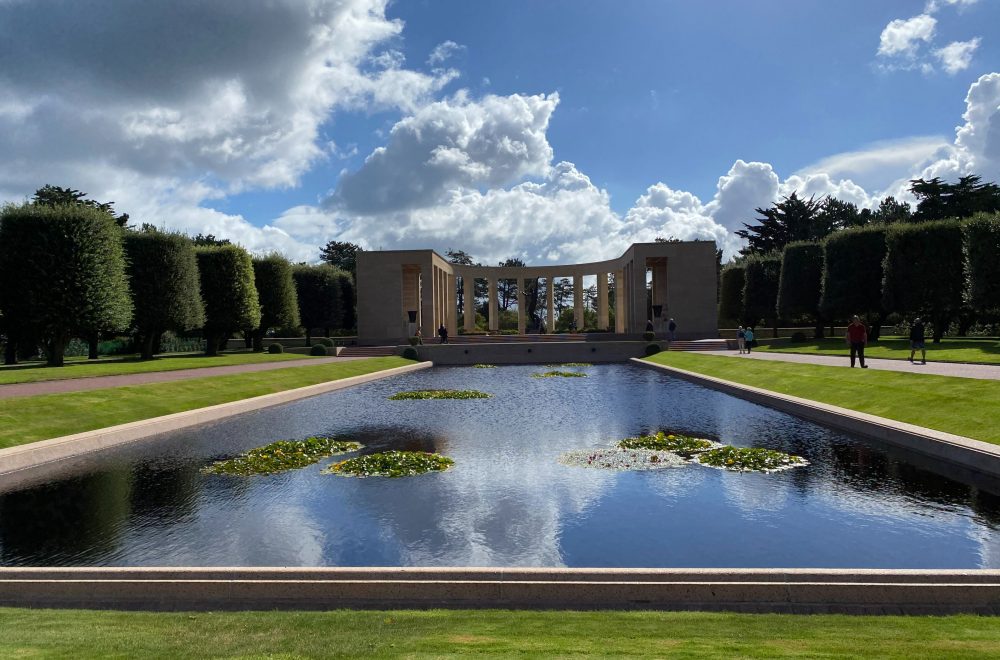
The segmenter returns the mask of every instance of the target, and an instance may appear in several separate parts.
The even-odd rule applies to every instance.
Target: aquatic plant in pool
[[[806,460],[801,457],[774,450],[762,448],[747,448],[727,446],[723,446],[718,448],[709,450],[698,455],[697,459],[701,464],[732,471],[750,471],[773,472],[809,464]]]
[[[625,449],[617,447],[588,450],[576,450],[563,453],[558,460],[562,464],[575,467],[595,468],[627,471],[655,470],[685,466],[688,461],[674,452],[643,449]]]
[[[569,362],[565,363],[560,363],[546,364],[545,366],[549,368],[568,367],[591,367],[594,365],[592,363],[580,362]]]
[[[473,365],[473,368],[484,369],[489,369],[496,368],[496,365],[492,364],[478,363]]]
[[[707,439],[694,437],[676,433],[668,433],[660,431],[654,434],[627,438],[617,443],[618,447],[625,449],[645,449],[675,452],[684,455],[689,455],[708,450],[721,445]]]
[[[203,469],[205,473],[245,476],[274,474],[311,465],[328,456],[356,451],[363,447],[359,442],[323,437],[311,437],[303,440],[280,440],[261,447],[252,449],[234,458],[215,462]]]
[[[583,377],[587,377],[587,374],[580,372],[566,371],[554,370],[552,371],[544,372],[532,374],[532,377],[537,378],[541,378],[562,377],[566,378]]]
[[[442,399],[482,399],[491,398],[492,394],[474,390],[426,389],[428,390],[416,390],[399,392],[389,397],[390,400],[419,400]]]
[[[358,457],[339,462],[325,469],[324,473],[358,477],[384,476],[392,478],[417,475],[429,472],[446,470],[454,464],[453,459],[434,453],[406,451],[387,451]]]

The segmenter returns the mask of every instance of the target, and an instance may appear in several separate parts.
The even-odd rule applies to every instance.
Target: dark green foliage
[[[232,244],[229,239],[222,239],[216,238],[214,234],[204,234],[200,233],[191,239],[194,245],[198,247],[218,247]]]
[[[36,191],[31,202],[36,205],[53,207],[62,205],[81,206],[96,209],[106,214],[113,219],[118,226],[125,228],[130,217],[127,213],[119,215],[115,214],[113,202],[103,203],[86,198],[87,193],[73,189],[50,185],[46,185]]]
[[[791,343],[804,343],[807,339],[806,334],[800,331],[796,331],[791,335],[790,340]]]
[[[320,249],[320,256],[321,260],[340,270],[350,273],[353,277],[356,273],[356,253],[363,250],[360,246],[349,242],[330,241]]]
[[[846,319],[855,314],[880,317],[882,309],[882,266],[886,251],[886,227],[879,226],[836,232],[823,242],[824,260],[823,282],[820,309],[827,318]],[[873,323],[873,328],[879,324]]]
[[[960,219],[970,217],[979,212],[992,213],[1000,211],[1000,187],[993,183],[982,183],[981,177],[973,174],[959,178],[956,184],[949,184],[936,177],[930,180],[918,179],[912,180],[910,191],[920,200],[911,220],[920,222],[956,218]]]
[[[800,199],[794,191],[790,196],[784,198],[767,209],[757,208],[756,212],[764,217],[757,218],[758,225],[744,224],[745,229],[734,233],[748,240],[748,246],[741,251],[742,254],[767,254],[782,250],[787,243],[795,241],[819,241],[836,229],[837,216],[819,213],[823,203],[812,198],[806,200]]]
[[[26,204],[5,207],[0,215],[0,304],[8,331],[18,337],[34,337],[44,342],[49,365],[62,366],[65,345],[73,334],[91,334],[99,330],[125,330],[132,317],[121,232],[113,217],[100,209],[82,205],[49,206]]]
[[[644,352],[646,356],[654,355],[661,351],[660,345],[653,343],[646,345]]]
[[[297,291],[301,322],[306,329],[307,346],[310,342],[310,331],[317,328],[334,329],[344,328],[345,310],[342,280],[351,277],[343,271],[328,265],[300,265],[293,268],[293,277]]]
[[[287,326],[298,326],[300,322],[296,289],[292,275],[292,267],[287,259],[276,254],[253,259],[254,282],[258,295],[261,308],[261,318],[260,325],[252,331],[254,351],[263,351],[263,339],[269,330]]]
[[[268,345],[267,349],[269,354],[280,354],[284,352],[284,348],[282,344],[276,342]]]
[[[772,321],[772,325],[776,325],[776,309],[781,270],[781,255],[760,256],[753,255],[744,260],[745,272],[745,284],[743,292],[743,318],[754,326],[762,319]]]
[[[336,345],[333,339],[324,337],[324,338],[319,339],[317,343],[328,348],[332,348]]]
[[[322,344],[317,343],[311,347],[310,352],[310,356],[327,356],[328,352],[327,347]]]
[[[939,342],[950,321],[960,311],[965,281],[962,226],[957,220],[895,225],[887,233],[887,252],[885,260],[883,286],[883,306],[887,310],[908,315],[917,314],[931,318],[934,328],[934,341]]]
[[[256,327],[260,324],[261,312],[258,296],[254,283],[254,270],[250,255],[243,248],[233,245],[198,248],[196,252],[206,319],[204,327],[204,334],[206,341],[206,355],[216,355],[221,344],[227,340],[232,333],[240,329]]]
[[[655,338],[655,333],[652,331],[645,331],[643,334],[643,340],[648,342],[649,341],[653,341]]]
[[[878,208],[873,214],[873,223],[890,224],[909,221],[912,215],[911,209],[909,204],[905,202],[899,202],[894,197],[890,196],[883,199],[880,203]]]
[[[124,233],[124,242],[135,310],[134,322],[142,359],[151,359],[158,339],[167,330],[179,332],[202,327],[205,319],[194,247],[184,235],[153,231]]]
[[[734,263],[726,266],[721,272],[721,285],[719,309],[720,322],[743,323],[743,291],[745,287],[745,266],[741,263]]]
[[[969,283],[968,296],[970,305],[976,310],[995,314],[1000,312],[1000,214],[979,214],[968,221],[965,226],[965,238],[967,271]]]
[[[341,300],[343,316],[341,323],[341,329],[348,330],[352,330],[356,329],[357,324],[355,311],[356,307],[356,295],[355,282],[353,276],[343,276],[339,278],[341,290]]]
[[[787,319],[807,317],[815,321],[819,336],[822,337],[822,325],[819,312],[823,270],[823,245],[815,242],[797,242],[788,244],[783,252],[777,304],[778,316]]]
[[[403,351],[402,356],[403,358],[411,360],[418,360],[418,353],[416,349],[412,347],[408,347]]]

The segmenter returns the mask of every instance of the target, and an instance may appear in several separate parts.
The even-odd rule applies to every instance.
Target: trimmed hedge
[[[846,319],[855,314],[880,316],[883,308],[882,294],[883,264],[886,254],[886,230],[883,226],[857,229],[850,229],[834,233],[823,242],[824,270],[820,310],[828,318]]]
[[[261,317],[261,311],[257,292],[254,283],[254,270],[250,255],[241,247],[234,245],[226,245],[215,247],[199,248],[196,252],[200,277],[202,295],[205,305],[206,320],[203,330],[206,341],[206,355],[216,355],[222,342],[239,329],[259,327]]]
[[[269,330],[291,326],[298,326],[300,322],[297,295],[292,275],[292,266],[286,258],[276,254],[253,259],[254,283],[258,293],[261,310],[260,324],[252,331],[254,351],[263,351],[263,339]]]
[[[280,354],[284,352],[284,348],[282,344],[276,342],[269,344],[268,349],[267,348],[269,354]]]
[[[752,325],[757,325],[760,319],[772,321],[771,325],[776,325],[776,310],[781,268],[781,257],[777,255],[761,256],[751,255],[744,261],[745,271],[745,282],[743,292],[743,318]]]
[[[322,344],[316,344],[311,347],[310,352],[310,356],[328,356],[328,351],[326,346]]]
[[[347,273],[328,265],[298,265],[293,270],[293,277],[297,291],[301,322],[306,330],[307,346],[311,341],[310,336],[311,330],[320,328],[331,329],[345,329],[344,289],[343,280],[350,277]]]
[[[796,317],[806,316],[818,320],[823,272],[823,245],[817,242],[797,242],[786,245],[783,252],[776,311],[779,317],[788,319]]]
[[[978,214],[965,223],[964,231],[965,235],[966,267],[969,282],[968,301],[973,308],[981,312],[1000,313],[1000,214]]]
[[[726,322],[730,321],[742,325],[744,321],[743,316],[743,291],[745,287],[745,266],[741,263],[727,265],[721,272],[721,285],[719,310],[718,314],[721,321]]]

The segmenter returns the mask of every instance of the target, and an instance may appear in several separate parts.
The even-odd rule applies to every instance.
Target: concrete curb
[[[826,425],[904,448],[917,453],[993,477],[1000,477],[1000,446],[981,441],[798,397],[783,394],[640,359],[633,357],[632,362],[647,367],[663,370],[679,378]]]
[[[711,610],[812,613],[831,612],[889,614],[996,613],[1000,607],[1000,570],[692,569],[440,568],[0,568],[0,606],[29,607],[82,607],[100,609],[186,610],[315,609],[346,607],[385,608],[522,608]]]
[[[273,406],[413,371],[433,367],[433,362],[422,362],[284,391],[109,427],[32,443],[0,450],[0,475],[27,469],[143,439],[166,432],[182,429]]]

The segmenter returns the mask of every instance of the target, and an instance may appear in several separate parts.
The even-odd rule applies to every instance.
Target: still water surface
[[[34,484],[0,485],[0,565],[533,566],[612,567],[846,567],[953,568],[1000,567],[1000,486],[972,485],[917,467],[896,451],[631,364],[586,367],[589,378],[531,379],[540,366],[512,366],[493,369],[435,368],[332,393],[99,454]],[[401,479],[353,479],[319,473],[331,460],[281,475],[248,478],[202,474],[204,465],[278,439],[295,439],[320,434],[350,435],[366,445],[364,453],[399,448],[435,451],[452,457],[457,465],[448,472]],[[811,465],[775,474],[728,473],[696,465],[650,472],[610,472],[560,465],[556,458],[566,450],[607,446],[615,440],[659,429],[678,430],[741,446],[763,446],[806,456]],[[464,401],[387,401],[395,391],[422,388],[472,388],[494,393],[493,399]]]

